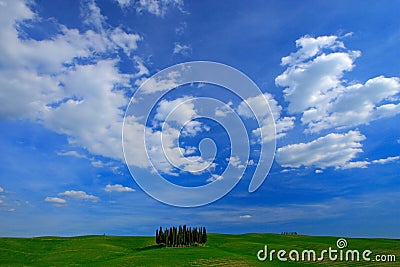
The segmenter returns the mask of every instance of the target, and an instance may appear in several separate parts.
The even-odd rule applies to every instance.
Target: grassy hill
[[[158,248],[153,237],[86,236],[66,238],[54,237],[24,238],[0,238],[0,266],[295,266],[299,264],[295,262],[281,262],[275,257],[272,262],[268,260],[264,262],[258,261],[256,253],[267,245],[269,250],[273,249],[277,250],[284,249],[288,252],[294,248],[300,252],[305,249],[312,249],[319,252],[330,247],[336,249],[337,237],[319,237],[296,235],[258,234],[228,235],[216,234],[209,234],[206,246],[202,247],[168,248]],[[400,259],[400,240],[382,239],[361,239],[347,238],[348,249],[357,249],[361,251],[368,249],[372,251],[371,260],[377,254],[396,255],[396,263],[358,262],[333,262],[326,259],[321,262],[299,262],[303,265],[334,266],[398,266]]]

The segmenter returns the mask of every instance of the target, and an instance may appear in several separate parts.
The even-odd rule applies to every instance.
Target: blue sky
[[[400,5],[399,1],[318,1],[211,1],[155,0],[49,1],[0,1],[0,168],[0,236],[78,235],[85,234],[152,235],[157,227],[182,224],[207,226],[209,232],[235,233],[296,231],[302,234],[400,238],[399,222],[400,188],[399,174],[400,160],[400,61],[400,20],[397,15]],[[181,163],[182,157],[173,158],[182,169],[168,167],[158,157],[157,145],[153,156],[157,166],[169,181],[186,186],[198,186],[225,179],[221,174],[230,161],[229,133],[215,121],[195,118],[201,111],[201,105],[186,101],[192,97],[210,97],[219,99],[226,104],[220,111],[220,118],[226,116],[228,107],[242,117],[248,133],[250,154],[243,177],[229,194],[213,203],[195,208],[180,208],[167,205],[148,196],[132,178],[123,156],[121,138],[123,117],[131,97],[147,78],[174,64],[197,60],[218,62],[238,69],[254,81],[263,93],[259,97],[240,99],[215,86],[199,84],[180,86],[154,105],[151,121],[146,126],[156,133],[173,108],[179,106],[177,122],[190,120],[194,122],[176,138],[173,127],[169,128],[170,152],[183,147],[185,153],[199,159],[194,165]],[[257,191],[249,194],[248,187],[258,158],[260,146],[269,140],[261,140],[252,132],[258,128],[269,130],[267,125],[257,125],[240,106],[244,101],[258,105],[267,98],[276,126],[276,146],[275,157],[267,178]],[[214,139],[217,156],[209,163],[198,145],[203,138]],[[132,167],[146,168],[145,157],[139,153],[133,157]],[[209,168],[194,175],[181,170],[209,164]]]

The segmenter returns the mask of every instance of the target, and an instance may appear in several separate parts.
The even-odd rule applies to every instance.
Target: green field
[[[269,250],[273,249],[277,250],[284,249],[288,252],[293,249],[300,251],[307,249],[314,249],[318,254],[321,250],[331,248],[336,249],[337,237],[320,237],[296,235],[256,234],[230,235],[209,234],[206,247],[160,248],[156,246],[154,237],[87,236],[66,238],[56,237],[22,238],[0,238],[0,266],[277,266],[295,266],[299,264],[295,262],[281,262],[275,257],[272,262],[268,260],[262,262],[258,261],[256,253],[267,244]],[[387,263],[367,262],[335,262],[327,260],[320,262],[300,262],[301,265],[338,266],[398,266],[400,259],[400,240],[384,239],[363,239],[347,238],[348,245],[346,249],[363,251],[369,248],[373,253],[369,258],[374,259],[375,255],[396,255],[396,262]]]

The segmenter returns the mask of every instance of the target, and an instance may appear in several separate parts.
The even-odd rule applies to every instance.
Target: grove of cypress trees
[[[207,241],[207,235],[205,227],[201,227],[197,228],[198,227],[190,228],[185,225],[183,226],[166,228],[164,231],[162,227],[156,230],[156,244],[163,245],[167,247],[173,247],[192,246],[200,244],[205,244]]]

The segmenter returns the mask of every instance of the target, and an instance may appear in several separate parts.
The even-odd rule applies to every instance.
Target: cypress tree
[[[176,240],[175,230],[173,226],[172,228],[172,247],[176,246],[175,245],[175,238]]]
[[[156,231],[156,244],[159,244],[160,242],[159,237],[159,233],[157,228]]]
[[[195,227],[193,233],[194,237],[193,244],[199,243],[198,242],[198,234],[197,227]]]
[[[176,227],[173,227],[173,240],[172,244],[173,242],[173,247],[177,246],[177,232]]]
[[[173,229],[171,228],[169,228],[169,246],[171,246],[172,248],[173,244]]]
[[[186,235],[186,225],[184,225],[183,228],[183,234],[182,232],[183,238],[183,245],[187,245],[187,241],[185,240],[187,240]]]
[[[204,245],[207,241],[207,234],[206,229],[207,228],[203,227],[203,243]]]
[[[183,226],[179,226],[178,235],[178,246],[182,246],[183,244],[182,228],[182,227]]]
[[[162,228],[160,225],[159,234],[159,240],[160,244],[164,243],[165,245],[164,233]]]
[[[169,240],[170,240],[169,235],[168,227],[165,231],[165,237],[166,241],[165,245],[168,247],[170,243]]]

